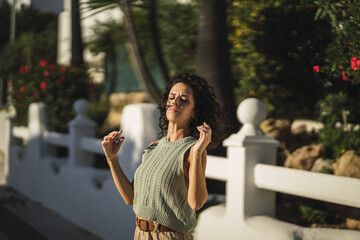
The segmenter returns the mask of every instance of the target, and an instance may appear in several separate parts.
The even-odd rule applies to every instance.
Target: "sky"
[[[37,8],[43,11],[49,11],[54,12],[58,14],[63,11],[63,0],[17,0],[18,4],[24,3],[27,4],[31,3],[32,4]],[[8,2],[13,3],[13,0],[7,0]]]
[[[57,13],[61,13],[59,12],[63,11],[63,0],[31,0],[31,2],[35,7],[44,11],[51,11]]]

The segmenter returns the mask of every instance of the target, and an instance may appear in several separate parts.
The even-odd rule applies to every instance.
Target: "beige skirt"
[[[143,231],[137,226],[135,230],[134,240],[194,240],[194,239],[191,233],[181,234],[183,233],[175,232],[160,232],[158,228],[159,224],[155,222],[155,227],[154,231]]]

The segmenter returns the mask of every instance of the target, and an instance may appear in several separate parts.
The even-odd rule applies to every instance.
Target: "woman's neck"
[[[190,132],[189,127],[182,127],[176,124],[169,123],[168,127],[167,132],[166,140],[170,142],[174,142],[179,140],[185,137],[190,136]]]

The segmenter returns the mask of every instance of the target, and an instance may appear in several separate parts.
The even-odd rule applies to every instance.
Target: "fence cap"
[[[243,101],[240,104],[237,109],[237,115],[238,119],[241,123],[248,124],[259,125],[266,117],[268,112],[267,109],[266,105],[261,101],[255,98],[248,98]]]
[[[85,99],[78,99],[78,101],[77,99],[73,105],[73,108],[77,114],[86,115],[87,115],[88,112],[90,108],[90,106],[89,102]]]
[[[96,127],[96,123],[92,120],[87,117],[87,115],[90,109],[90,103],[85,99],[77,99],[73,105],[73,109],[75,110],[76,114],[75,118],[71,121],[68,123],[69,127],[81,127],[79,126],[85,127],[89,127],[93,128]]]
[[[264,134],[261,130],[259,126],[262,121],[266,118],[268,112],[267,109],[266,105],[261,101],[255,98],[248,98],[241,102],[241,103],[237,109],[237,116],[239,121],[244,124],[241,129],[237,134],[240,135],[247,136],[262,135]]]

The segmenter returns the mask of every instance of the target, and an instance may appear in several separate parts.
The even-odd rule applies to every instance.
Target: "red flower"
[[[47,61],[45,60],[41,60],[40,62],[40,66],[43,67],[45,67],[47,65]]]
[[[45,90],[47,86],[46,82],[42,82],[40,85],[40,88],[43,90]]]
[[[24,73],[29,71],[29,67],[28,66],[25,66],[21,67],[19,71],[20,73]]]
[[[43,76],[47,78],[50,76],[48,72],[49,71],[44,71]]]
[[[62,84],[65,80],[65,77],[64,76],[60,76],[58,79],[58,82]]]
[[[95,87],[95,83],[91,82],[89,83],[88,84],[88,88],[91,89]]]
[[[56,64],[50,64],[49,67],[49,69],[55,69],[56,68]]]
[[[359,61],[357,57],[353,57],[351,60],[351,68],[356,71],[357,71],[360,65],[360,59]]]
[[[32,96],[39,96],[39,92],[37,91],[32,91]]]
[[[349,80],[346,78],[346,74],[345,69],[342,73],[342,80],[347,81]]]
[[[24,92],[26,88],[24,87],[25,86],[21,87],[19,91],[22,93]]]
[[[318,66],[313,66],[313,72],[320,72],[320,67]]]
[[[61,74],[62,73],[65,73],[66,71],[66,67],[62,66],[60,69]]]

